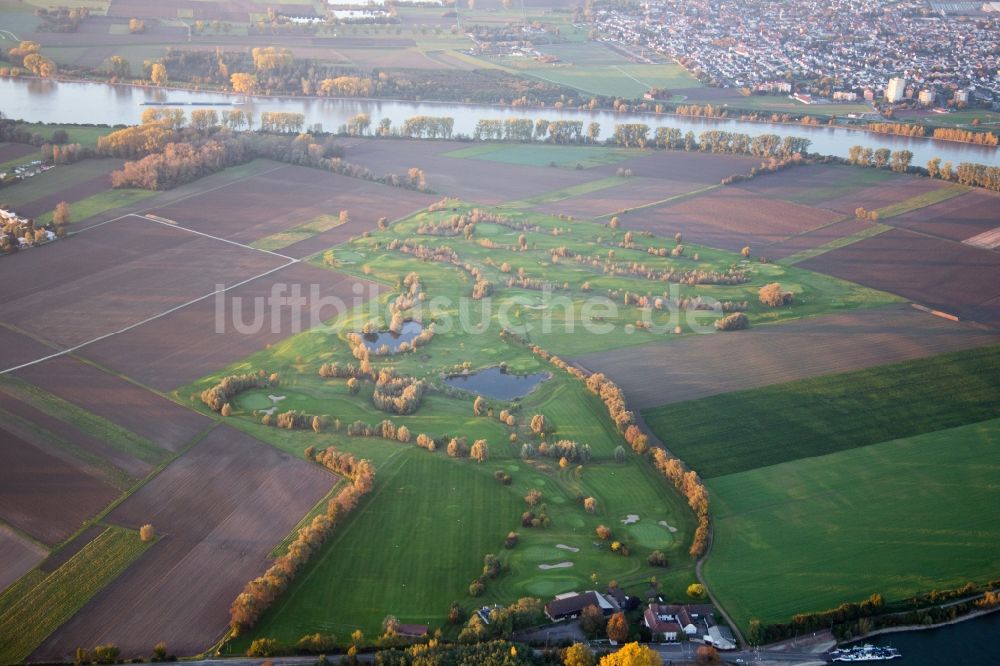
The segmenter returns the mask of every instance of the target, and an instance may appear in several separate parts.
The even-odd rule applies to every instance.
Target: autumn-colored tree
[[[705,589],[703,585],[699,583],[691,583],[687,588],[687,593],[689,597],[696,598],[703,598],[705,595]]]
[[[129,32],[133,34],[137,34],[145,32],[145,24],[143,20],[136,18],[131,18],[128,24]]]
[[[530,426],[532,431],[537,434],[545,433],[548,429],[548,425],[545,416],[541,414],[534,414],[530,422]]]
[[[760,302],[769,307],[781,307],[792,302],[793,298],[793,294],[782,290],[780,283],[768,283],[760,288],[758,293]]]
[[[612,535],[612,531],[606,526],[602,524],[598,526],[595,530],[596,533],[599,538],[605,541],[609,540]]]
[[[564,666],[596,666],[597,660],[590,648],[585,643],[576,643],[562,651],[562,661]]]
[[[66,225],[71,221],[70,208],[68,203],[64,201],[60,201],[57,205],[53,213],[52,220],[53,224],[58,227]]]
[[[613,216],[610,221],[610,222],[609,226],[613,229],[618,229],[620,225],[618,216]]]
[[[719,654],[715,647],[707,645],[701,645],[696,649],[695,656],[697,664],[716,664],[720,662]]]
[[[587,497],[584,501],[584,506],[585,510],[589,513],[594,513],[596,510],[596,501],[594,497]]]
[[[629,630],[628,623],[623,613],[619,612],[612,615],[607,622],[606,632],[609,639],[616,642],[624,642],[628,637]]]
[[[129,77],[131,73],[131,67],[128,61],[123,57],[119,55],[113,55],[105,61],[104,66],[106,70],[113,78],[121,80]]]
[[[659,654],[647,646],[634,642],[627,644],[616,652],[604,656],[600,661],[600,666],[662,666],[663,661]]]
[[[585,635],[591,638],[595,638],[601,635],[605,628],[605,621],[603,613],[596,605],[588,605],[581,611],[579,621],[581,629]]]
[[[157,86],[162,86],[166,84],[168,80],[168,75],[166,67],[161,63],[154,63],[151,68],[150,78],[152,83]]]
[[[338,219],[340,224],[344,224],[348,223],[350,219],[349,215],[349,211],[345,210],[340,210]]]
[[[220,411],[220,414],[225,417],[231,416],[233,410],[231,404],[227,402],[225,403]]]
[[[347,387],[351,395],[356,395],[360,389],[360,384],[356,377],[350,377],[347,382]]]
[[[230,81],[233,91],[242,94],[252,94],[256,88],[257,84],[257,79],[255,75],[251,73],[236,72],[230,75]]]
[[[153,649],[154,661],[162,661],[166,660],[167,654],[167,647],[165,642],[161,641],[156,644]]]
[[[647,561],[650,566],[659,567],[664,567],[668,566],[668,562],[667,558],[663,552],[659,550],[655,550],[648,556]]]
[[[151,541],[155,537],[155,533],[153,525],[148,523],[141,526],[139,531],[140,539],[145,542]]]
[[[486,409],[487,404],[485,399],[481,396],[477,396],[474,401],[473,408],[474,413],[476,416],[480,416],[484,414]]]
[[[400,623],[397,617],[393,615],[387,615],[383,620],[382,624],[383,636],[386,637],[391,637],[396,635],[399,629]]]
[[[480,439],[473,443],[470,453],[470,457],[477,462],[481,463],[488,459],[489,455],[489,449],[486,440]]]
[[[745,246],[740,251],[741,255],[745,258],[749,258],[751,253],[751,250],[749,246]]]
[[[530,506],[536,506],[540,502],[542,497],[542,493],[537,489],[531,489],[528,493],[524,498],[526,503]]]

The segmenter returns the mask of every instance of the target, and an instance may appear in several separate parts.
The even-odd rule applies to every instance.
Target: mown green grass
[[[112,189],[88,197],[70,204],[70,212],[71,222],[79,222],[110,210],[132,205],[156,195],[157,191],[130,189]],[[51,223],[53,211],[42,214],[36,218],[36,222],[43,224]]]
[[[523,70],[524,73],[550,82],[574,88],[586,93],[598,95],[621,97],[628,99],[639,99],[652,87],[672,89],[702,87],[701,83],[685,71],[679,64],[624,64],[620,65],[558,65],[546,67],[535,67]]]
[[[471,462],[449,460],[441,453],[432,454],[413,447],[401,450],[392,461],[379,467],[376,491],[337,531],[322,551],[256,628],[254,634],[292,641],[312,632],[333,633],[345,640],[358,627],[370,636],[377,631],[385,614],[395,614],[402,622],[443,623],[452,600],[467,598],[467,584],[480,573],[484,554],[501,550],[506,533],[516,525],[521,502]]]
[[[648,154],[646,150],[610,149],[600,146],[565,146],[546,144],[479,144],[447,153],[448,157],[477,159],[529,166],[553,166],[568,168],[588,168],[615,163],[631,158]]]
[[[26,659],[37,646],[63,623],[71,617],[95,594],[120,574],[150,546],[152,542],[142,542],[136,532],[118,527],[110,527],[64,564],[19,596],[0,616],[0,663],[18,663]]]
[[[254,248],[273,251],[282,249],[292,244],[312,237],[318,234],[332,229],[343,224],[337,215],[324,214],[284,231],[269,235],[257,240],[250,244]]]
[[[111,132],[111,128],[98,126],[86,126],[34,123],[18,122],[17,127],[41,135],[47,139],[51,138],[53,131],[62,130],[67,132],[70,143],[79,143],[82,147],[96,148],[98,138]]]
[[[720,477],[709,481],[715,525],[713,549],[704,569],[707,582],[736,622],[745,628],[753,617],[765,623],[787,622],[794,613],[820,611],[879,592],[889,603],[936,589],[951,589],[970,582],[996,580],[1000,562],[996,547],[1000,534],[1000,420],[996,419]]]
[[[821,455],[976,422],[1000,416],[1000,345],[948,354],[842,374],[807,379],[764,388],[735,392],[643,411],[647,423],[673,451],[707,479],[798,459]]]
[[[886,219],[935,204],[961,195],[969,191],[968,187],[952,184],[947,186],[932,190],[896,203],[884,207],[877,210],[880,219]]]

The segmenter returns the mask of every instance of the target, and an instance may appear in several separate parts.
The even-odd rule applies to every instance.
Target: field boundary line
[[[597,220],[625,214],[631,212],[653,208],[670,203],[684,200],[688,198],[692,198],[710,191],[723,187],[721,184],[714,184],[702,188],[682,193],[657,201],[652,202],[638,206],[601,215],[593,219]]]
[[[132,212],[124,217],[136,217],[142,220],[159,224],[166,227],[179,229],[194,234],[233,245],[256,252],[260,252],[284,259],[297,264],[299,260],[292,257],[268,250],[256,248],[246,244],[216,236],[184,226],[173,221],[169,221],[165,218],[149,214],[141,215]]]
[[[32,366],[54,358],[75,352],[82,348],[136,328],[145,324],[156,320],[211,297],[224,293],[248,283],[276,272],[300,261],[292,259],[287,263],[219,290],[213,291],[173,307],[167,310],[134,323],[115,331],[110,332],[55,353],[15,366],[0,370],[0,375],[8,374],[17,370]]]
[[[632,80],[648,89],[655,87],[645,82],[638,79],[621,68],[621,66],[615,65],[613,67],[621,73]]]
[[[872,238],[897,228],[883,223],[877,223],[871,227],[834,240],[816,247],[794,253],[776,262],[782,265],[793,266],[803,261],[814,258],[835,250],[847,247],[861,241]]]

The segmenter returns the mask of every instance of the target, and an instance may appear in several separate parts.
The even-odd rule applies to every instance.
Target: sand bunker
[[[666,521],[662,520],[658,524],[664,527],[672,533],[678,532],[677,528],[674,527],[670,525],[669,525]]]
[[[638,522],[640,518],[637,514],[628,514],[625,519],[621,520],[622,524],[627,525],[633,524]]]
[[[286,396],[267,395],[271,401],[273,406],[265,410],[261,410],[260,414],[273,415],[277,409],[277,404],[281,401],[286,399]]]
[[[579,552],[579,548],[574,547],[559,543],[555,545],[556,548],[568,551],[575,553]]]
[[[542,564],[538,565],[538,569],[546,570],[568,568],[573,567],[573,563],[568,561],[564,561],[556,564]]]

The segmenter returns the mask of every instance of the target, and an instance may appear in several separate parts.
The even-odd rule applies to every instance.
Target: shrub
[[[769,307],[781,307],[791,303],[794,295],[790,292],[782,291],[780,283],[769,283],[760,288],[758,293],[760,302]]]
[[[737,312],[724,316],[715,322],[715,328],[720,331],[730,331],[746,329],[749,325],[749,320],[746,314],[741,312]]]

